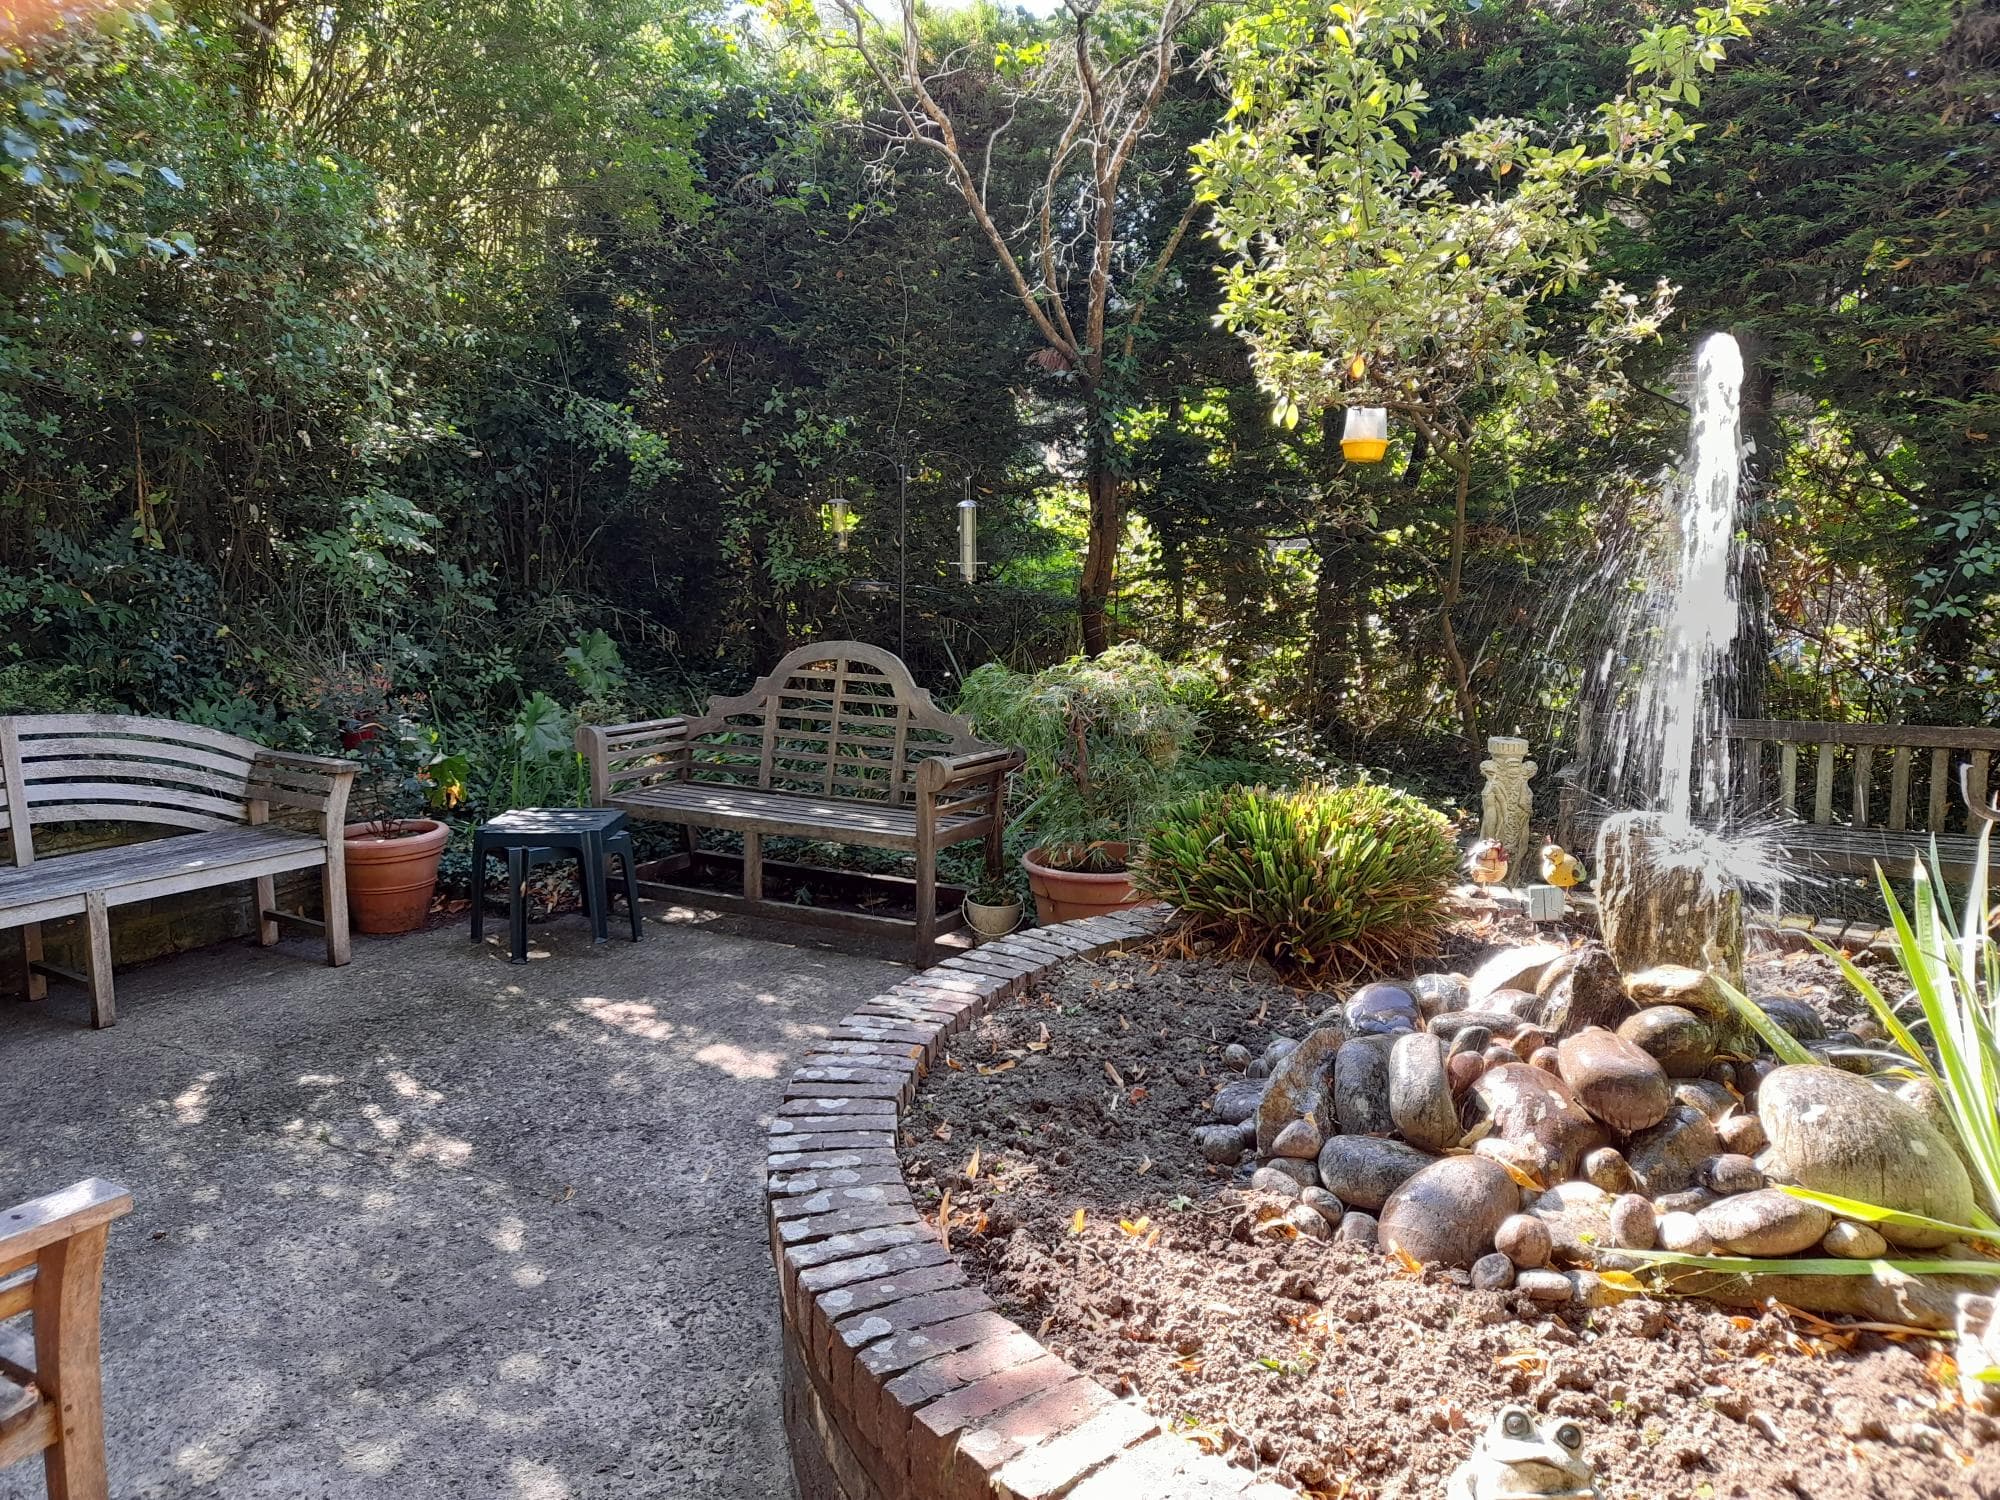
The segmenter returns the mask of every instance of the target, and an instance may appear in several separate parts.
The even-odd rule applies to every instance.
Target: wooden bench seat
[[[594,802],[640,819],[680,825],[685,832],[688,866],[695,862],[697,829],[734,832],[743,839],[742,908],[795,920],[867,930],[889,927],[912,934],[916,959],[927,962],[936,937],[962,921],[960,912],[938,913],[936,855],[949,844],[982,841],[989,870],[999,870],[1008,778],[1025,758],[1017,751],[982,743],[967,721],[939,710],[895,655],[863,643],[839,640],[793,650],[744,695],[712,698],[701,716],[578,728],[577,745],[591,769]],[[768,835],[911,851],[914,855],[914,921],[764,900],[762,840]],[[714,894],[652,882],[653,893],[673,899],[712,899]]]
[[[52,1500],[106,1500],[108,1489],[104,1451],[99,1339],[101,1280],[110,1221],[130,1211],[132,1200],[123,1187],[98,1179],[89,1180],[0,1212],[0,1470],[41,1454],[46,1490]]]
[[[918,810],[913,806],[900,806],[790,792],[724,788],[690,782],[660,784],[620,796],[616,805],[629,813],[641,809],[684,825],[842,842],[894,849],[915,849],[918,836]],[[971,818],[944,818],[937,825],[941,843],[978,836],[978,831],[961,835],[961,829],[978,821]]]
[[[329,964],[345,964],[349,957],[343,841],[345,809],[356,766],[355,762],[275,751],[202,726],[120,715],[20,715],[0,717],[0,827],[9,842],[13,868],[0,867],[0,930],[20,930],[21,993],[30,1000],[44,995],[50,976],[87,985],[92,995],[92,1024],[107,1027],[115,1021],[109,914],[116,906],[243,881],[254,884],[259,941],[275,943],[280,923],[299,924],[323,935]],[[167,837],[77,850],[54,848],[40,828],[137,824],[173,830]],[[44,962],[41,923],[81,916],[85,923],[85,975]],[[284,872],[319,868],[324,916],[317,920],[276,909],[274,877]]]

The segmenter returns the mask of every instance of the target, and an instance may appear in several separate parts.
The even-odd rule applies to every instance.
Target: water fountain
[[[1598,669],[1616,705],[1600,740],[1605,762],[1599,779],[1620,811],[1602,824],[1597,847],[1598,890],[1606,945],[1624,973],[1674,963],[1741,976],[1743,949],[1742,890],[1772,883],[1774,874],[1757,841],[1728,826],[1730,793],[1724,721],[1730,671],[1743,623],[1741,519],[1741,351],[1732,335],[1716,332],[1702,342],[1695,360],[1688,455],[1673,491],[1677,502],[1637,571],[1644,587],[1625,591],[1617,642]],[[1630,675],[1620,693],[1609,677],[1621,661]]]

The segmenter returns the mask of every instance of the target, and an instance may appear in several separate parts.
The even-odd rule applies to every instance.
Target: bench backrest
[[[687,723],[691,779],[899,804],[914,801],[916,768],[929,758],[992,749],[974,735],[969,721],[939,709],[897,656],[859,641],[832,641],[794,649],[743,695],[712,698],[704,715]]]
[[[123,822],[202,830],[224,828],[252,821],[250,804],[271,772],[255,765],[262,748],[247,739],[176,721],[117,715],[0,715],[0,831],[10,835],[17,865],[33,861],[33,828],[52,823]]]
[[[1958,795],[1959,768],[1966,767],[1972,802],[1983,806],[1988,796],[1995,753],[2000,751],[2000,730],[1969,727],[1735,720],[1728,723],[1732,778],[1739,805],[1754,812],[1776,808],[1780,814],[1822,825],[1945,833],[1957,829],[1976,831],[1977,823]]]

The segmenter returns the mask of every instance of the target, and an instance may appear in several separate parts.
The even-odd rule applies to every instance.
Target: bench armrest
[[[260,824],[267,820],[269,807],[275,805],[319,814],[324,836],[331,842],[339,839],[358,762],[345,759],[260,749],[253,765],[248,791],[251,823]]]
[[[332,776],[353,776],[359,768],[358,762],[342,758],[260,749],[257,756],[258,762],[269,762],[282,768],[313,771]]]
[[[932,797],[954,787],[1007,775],[1025,763],[1025,753],[1017,749],[996,748],[950,757],[938,757],[924,761],[918,767],[916,780],[920,794]]]
[[[130,1211],[133,1199],[124,1187],[102,1179],[91,1178],[0,1212],[0,1275],[6,1275],[34,1258],[36,1253],[50,1245],[106,1223]]]
[[[679,779],[685,769],[690,741],[688,718],[678,716],[613,725],[579,725],[575,732],[574,745],[589,767],[593,801],[602,806],[618,791],[669,777]]]

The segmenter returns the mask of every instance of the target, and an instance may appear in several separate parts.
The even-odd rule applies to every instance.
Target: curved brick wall
[[[772,1250],[780,1278],[785,1356],[785,1417],[802,1500],[1217,1500],[1296,1500],[1293,1496],[1166,1434],[1136,1402],[1119,1399],[1000,1314],[923,1222],[902,1179],[894,1143],[898,1117],[948,1037],[1046,970],[1072,957],[1097,955],[1159,930],[1166,909],[1148,908],[1019,933],[951,959],[884,992],[843,1020],[794,1073],[770,1135],[766,1195]]]

